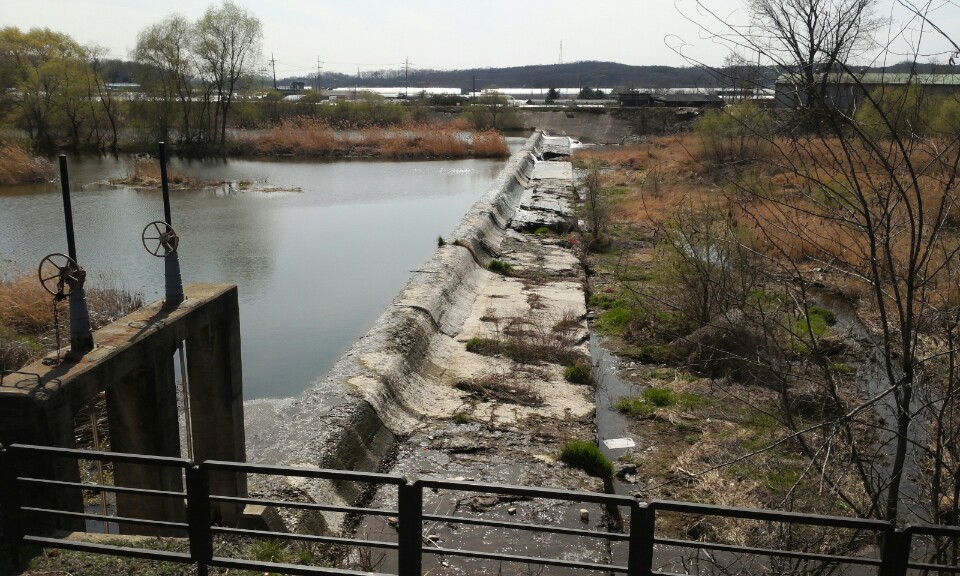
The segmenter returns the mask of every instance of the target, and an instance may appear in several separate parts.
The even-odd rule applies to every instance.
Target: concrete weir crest
[[[498,403],[474,397],[457,386],[458,382],[506,373],[511,360],[466,352],[464,342],[473,337],[488,337],[502,329],[501,324],[526,313],[529,329],[548,332],[567,318],[572,353],[587,356],[583,272],[569,241],[559,234],[522,234],[543,226],[565,233],[574,223],[575,195],[571,164],[563,161],[570,151],[569,138],[551,138],[538,131],[513,155],[493,185],[478,200],[428,262],[413,273],[406,286],[368,332],[335,365],[329,373],[296,398],[255,400],[246,403],[247,456],[252,462],[372,471],[381,469],[406,438],[431,426],[430,422],[447,420],[469,403],[477,415],[494,423],[505,419],[521,422],[528,416],[562,419],[588,417],[593,411],[592,388],[571,385],[562,379],[562,366],[545,366],[529,384],[543,389],[541,406],[517,406],[505,411]],[[494,258],[507,260],[515,274],[504,276],[488,271],[487,264]],[[338,487],[340,497],[348,502],[356,496],[349,487]],[[541,161],[546,150],[558,161]],[[260,486],[255,490],[269,492],[280,487]],[[316,486],[305,491],[324,490],[329,486]]]

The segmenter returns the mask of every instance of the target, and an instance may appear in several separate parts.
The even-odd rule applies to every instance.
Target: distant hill
[[[411,88],[432,86],[445,87],[458,87],[465,90],[503,87],[520,88],[569,88],[573,87],[632,88],[692,88],[718,85],[718,81],[706,71],[692,67],[648,66],[634,66],[610,62],[584,61],[565,64],[532,65],[503,68],[487,68],[456,70],[433,70],[411,69],[408,74],[407,83]],[[336,73],[322,73],[321,85],[326,88],[352,86],[367,87],[404,86],[404,70],[381,70],[363,73],[359,76]],[[309,85],[315,85],[315,76],[302,76],[283,79],[283,83],[302,81]]]

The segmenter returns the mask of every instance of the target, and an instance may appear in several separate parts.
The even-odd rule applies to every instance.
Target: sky
[[[685,56],[716,66],[730,50],[712,41],[693,21],[707,22],[710,18],[698,13],[695,0],[609,0],[593,3],[588,0],[510,1],[364,0],[234,0],[263,23],[263,60],[275,59],[278,78],[316,74],[318,59],[322,70],[354,74],[358,70],[400,69],[408,59],[411,68],[456,69],[516,66],[592,60],[611,61],[634,65],[690,65]],[[107,48],[114,57],[127,58],[139,31],[175,12],[195,21],[217,0],[166,0],[157,3],[139,0],[0,0],[0,25],[24,28],[45,27],[68,34],[82,44],[94,43]],[[713,12],[725,21],[745,21],[744,0],[703,0]],[[960,9],[954,0],[936,0],[938,22],[946,31],[960,27]],[[880,15],[889,16],[895,0],[878,0]]]

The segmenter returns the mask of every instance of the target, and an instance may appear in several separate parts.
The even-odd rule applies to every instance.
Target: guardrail
[[[394,573],[403,576],[421,575],[425,557],[459,558],[464,561],[497,561],[546,567],[567,572],[639,575],[671,574],[670,567],[689,574],[697,558],[709,557],[709,567],[746,572],[768,570],[777,562],[787,562],[794,574],[822,567],[843,572],[853,568],[883,576],[900,576],[913,572],[945,574],[960,573],[956,560],[960,546],[960,527],[917,525],[898,530],[888,522],[666,501],[642,504],[630,497],[595,493],[438,479],[407,480],[397,475],[212,461],[197,464],[185,459],[11,444],[0,452],[0,528],[15,564],[19,567],[23,545],[59,548],[117,556],[194,565],[201,576],[212,567],[292,574],[374,574],[368,567],[362,572],[326,567],[237,558],[217,549],[217,543],[231,537],[287,541],[381,550],[395,555]],[[569,503],[593,504],[629,513],[622,532],[574,527],[569,523],[539,523],[449,512],[424,513],[424,494],[428,490],[433,502],[443,501],[447,494],[493,495],[508,499],[529,499],[558,503],[561,509]],[[212,521],[211,508],[222,505],[241,507],[251,505],[302,513],[329,513],[355,518],[385,518],[397,530],[382,539],[366,539],[359,531],[350,536],[219,526]],[[251,474],[286,478],[293,484],[325,481],[330,488],[345,483],[364,487],[357,493],[388,493],[376,501],[391,500],[380,507],[336,505],[302,501],[228,496],[210,493],[211,474]],[[149,490],[103,484],[56,481],[23,474],[23,468],[45,458],[169,467],[182,472],[184,490]],[[38,505],[24,496],[39,491],[83,490],[163,499],[185,508],[184,521],[108,516]],[[657,521],[665,515],[723,519],[776,525],[782,537],[779,547],[755,547],[657,536]],[[138,525],[186,538],[186,551],[168,551],[60,538],[44,531],[44,517],[70,523],[92,520],[126,526]],[[813,528],[845,534],[850,547],[828,555],[790,547],[791,534]],[[447,548],[423,534],[425,522],[459,531],[484,531],[478,541],[485,544],[481,549]],[[511,553],[523,543],[537,537],[554,539],[553,548],[579,553],[535,556]],[[940,546],[924,541],[927,561],[911,559],[911,551],[918,538],[939,539]],[[864,554],[863,542],[878,543],[873,554]]]

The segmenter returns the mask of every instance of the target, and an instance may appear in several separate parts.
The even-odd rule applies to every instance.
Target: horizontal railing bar
[[[256,474],[290,476],[373,483],[396,485],[402,485],[406,483],[406,479],[400,476],[375,473],[314,468],[251,464],[222,461],[205,461],[200,466],[211,470],[234,471]]]
[[[214,502],[244,504],[259,505],[279,507],[299,509],[351,513],[357,513],[374,516],[398,516],[398,511],[382,509],[371,509],[359,507],[349,507],[310,503],[257,499],[233,497],[221,496],[210,496],[210,501]]]
[[[747,547],[706,542],[654,538],[654,543],[669,546],[723,551],[731,553],[810,560],[827,563],[838,563],[860,565],[879,566],[883,562],[879,559],[820,554],[794,551]]]
[[[47,455],[77,459],[96,460],[106,460],[115,462],[134,463],[148,465],[167,466],[183,468],[189,468],[193,464],[188,460],[172,457],[86,450],[56,447],[14,444],[7,447],[9,453],[25,452],[30,453],[42,453]]]
[[[610,572],[627,573],[629,568],[622,566],[571,561],[549,558],[543,558],[494,553],[442,548],[423,548],[422,552],[438,555],[445,555],[513,562],[580,569],[586,569],[603,572]]]
[[[176,529],[187,531],[190,526],[186,523],[173,522],[144,519],[114,516],[72,512],[62,510],[27,507],[21,507],[20,510],[25,512],[52,515],[69,518],[75,518],[111,522],[122,524],[135,524]]]
[[[880,520],[838,517],[808,514],[796,512],[763,510],[728,507],[717,505],[658,500],[648,503],[648,509],[656,511],[669,511],[690,514],[701,514],[735,518],[826,526],[842,528],[862,529],[885,532],[893,531],[894,527],[891,523]]]
[[[960,538],[960,526],[934,525],[915,525],[908,525],[903,531],[908,534],[915,534],[933,536],[938,536]]]
[[[295,533],[265,531],[231,528],[215,527],[211,527],[211,531],[216,533],[255,537],[263,537],[292,540],[297,540],[336,544],[345,544],[366,547],[370,547],[390,549],[399,549],[399,544],[394,542],[372,541],[337,537]]]
[[[186,492],[163,491],[143,489],[119,486],[96,484],[90,484],[42,479],[29,477],[18,477],[17,481],[22,483],[54,486],[118,493],[146,495],[160,497],[169,497],[184,498],[187,496]]]
[[[193,563],[190,553],[142,549],[110,545],[32,536],[23,537],[24,542],[43,547],[50,547],[129,557],[139,558],[158,561],[166,561],[180,563]]]
[[[372,576],[382,573],[363,572],[341,569],[288,564],[241,560],[222,557],[215,557],[207,564],[222,568],[245,570],[253,570],[265,573],[269,572],[300,575],[310,575],[314,574],[344,576]]]
[[[954,565],[947,565],[924,563],[919,563],[909,562],[906,567],[911,570],[919,570],[935,572],[945,572],[960,573],[960,566]]]
[[[550,499],[603,504],[612,504],[631,507],[637,505],[636,501],[633,497],[545,488],[534,488],[506,485],[435,479],[418,479],[415,484],[430,488],[439,488],[471,492],[479,492]]]
[[[486,520],[454,516],[432,515],[425,514],[421,517],[425,520],[484,526],[506,529],[515,529],[533,532],[552,533],[604,539],[614,541],[630,541],[630,535],[611,532],[601,532],[590,530],[531,524]]]

